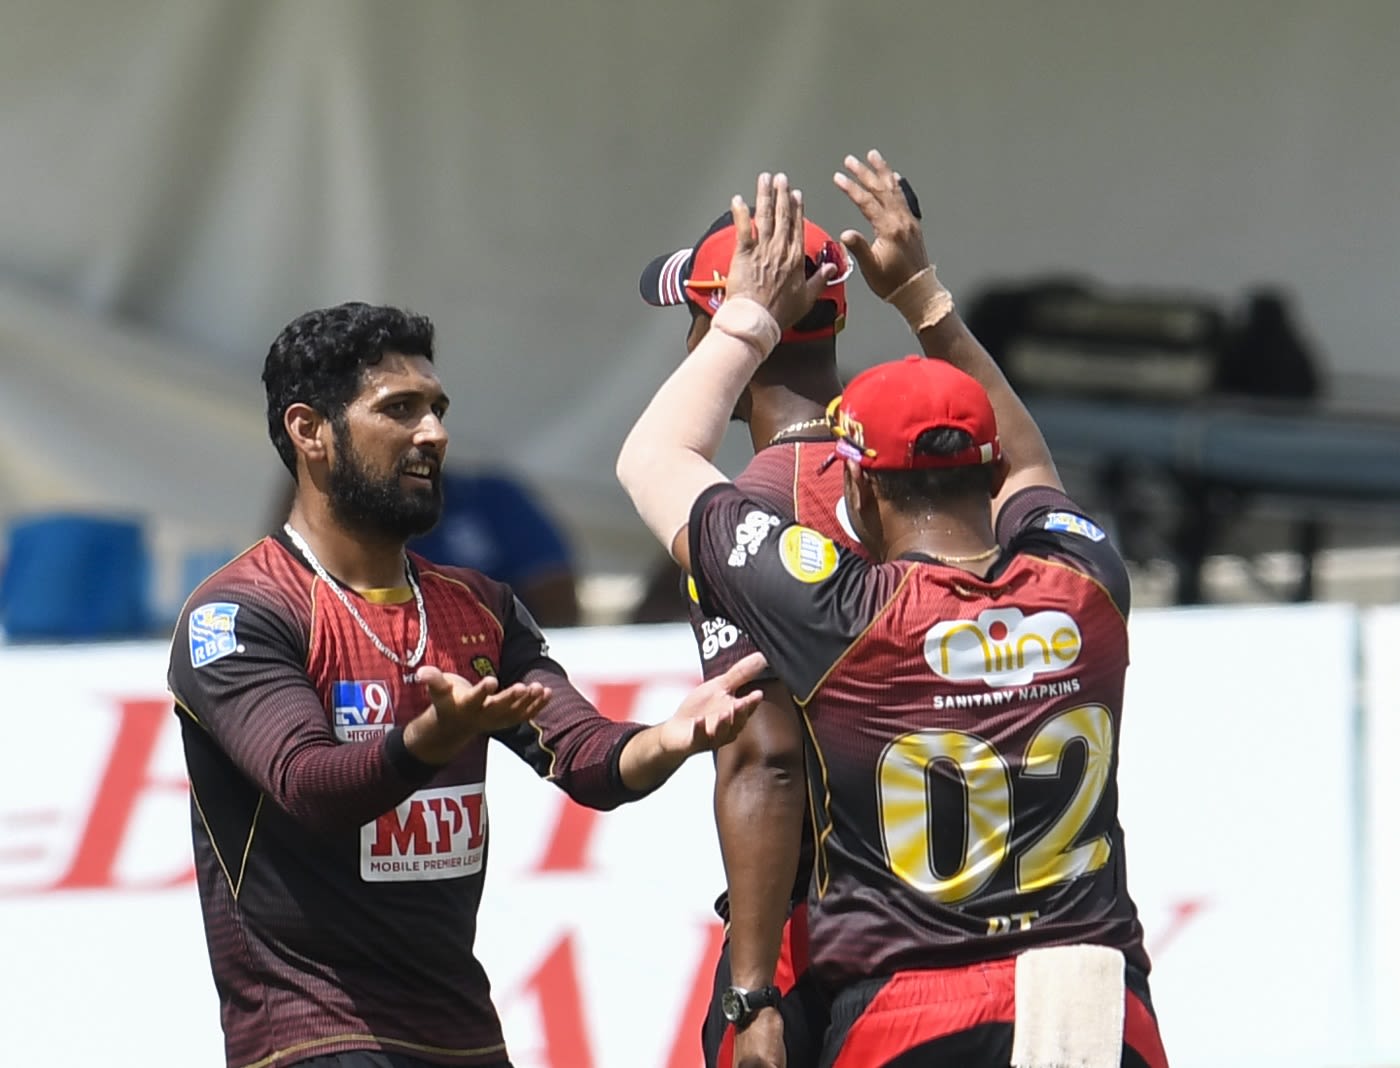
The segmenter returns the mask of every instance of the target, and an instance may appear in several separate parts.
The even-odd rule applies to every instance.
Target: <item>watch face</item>
[[[746,1007],[740,994],[735,989],[731,988],[722,992],[720,1001],[722,1014],[731,1023],[737,1022],[743,1018]]]

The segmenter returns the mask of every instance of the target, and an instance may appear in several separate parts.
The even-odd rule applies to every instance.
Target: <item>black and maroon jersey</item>
[[[702,605],[735,620],[752,636],[805,711],[817,852],[809,919],[814,970],[828,988],[906,970],[946,967],[1009,956],[1031,946],[1088,942],[1118,947],[1143,972],[1148,968],[1135,907],[1126,892],[1123,838],[1117,819],[1116,769],[1127,644],[1128,583],[1125,566],[1102,531],[1059,491],[1041,487],[1017,493],[998,518],[1003,557],[986,579],[924,557],[873,564],[727,484],[702,494],[690,517],[691,560]]]
[[[761,449],[733,482],[749,498],[769,504],[776,511],[831,538],[836,543],[863,555],[863,551],[847,514],[843,494],[842,466],[838,464],[822,465],[833,449],[830,437],[809,441],[793,441]],[[723,616],[709,615],[700,607],[693,583],[686,583],[690,621],[701,657],[703,677],[707,680],[719,676],[744,657],[757,650],[755,644],[740,628]]]
[[[448,767],[436,768],[413,758],[403,743],[402,726],[430,704],[426,689],[382,654],[343,604],[288,543],[269,537],[203,582],[186,604],[174,637],[168,678],[181,723],[191,789],[194,850],[209,951],[220,1000],[228,1065],[267,1068],[349,1049],[384,1049],[451,1066],[504,1061],[502,1032],[473,945],[487,855],[486,736],[474,741]],[[416,556],[411,559],[424,599],[429,635],[423,662],[474,680],[494,672],[503,683],[540,680],[554,690],[548,706],[533,722],[494,736],[581,803],[604,808],[640,796],[622,786],[618,762],[623,743],[640,727],[607,721],[570,685],[532,620],[506,587],[468,569],[440,567]],[[402,658],[418,641],[418,612],[410,589],[348,594],[370,629]]]
[[[777,511],[828,536],[838,544],[864,555],[845,508],[842,465],[824,463],[832,449],[831,439],[826,437],[788,442],[759,450],[734,483],[749,498],[768,503]],[[708,615],[701,607],[693,582],[686,582],[691,627],[700,653],[703,677],[708,680],[724,673],[742,658],[758,650],[754,643],[737,625],[723,615]],[[814,857],[814,846],[809,827],[804,829],[792,899],[797,902],[806,898]],[[728,920],[728,894],[721,894],[715,907],[722,919]]]

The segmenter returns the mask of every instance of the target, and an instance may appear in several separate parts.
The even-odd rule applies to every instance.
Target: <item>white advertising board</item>
[[[1400,751],[1400,606],[1368,610],[1363,617],[1362,659],[1365,666],[1365,705],[1369,712],[1360,739],[1365,751],[1365,787],[1361,824],[1363,851],[1361,866],[1365,906],[1364,934],[1360,942],[1361,1003],[1368,1025],[1362,1033],[1370,1038],[1372,1055],[1390,1064],[1400,1063],[1400,910],[1395,907],[1400,880],[1400,776],[1396,773]]]
[[[1353,610],[1334,606],[1240,609],[1183,609],[1142,612],[1134,618],[1119,777],[1131,891],[1141,910],[1154,963],[1153,992],[1167,1052],[1174,1066],[1319,1066],[1357,1063],[1354,947],[1356,896],[1353,717],[1355,706]]]
[[[1352,835],[1353,612],[1316,607],[1244,611],[1145,612],[1136,617],[1120,779],[1131,876],[1154,958],[1154,994],[1174,1066],[1354,1064],[1356,858]],[[184,1066],[222,1063],[218,1018],[191,874],[188,808],[178,730],[164,691],[165,648],[141,645],[38,650],[0,649],[8,732],[0,757],[0,998],[13,1063]],[[711,816],[709,763],[697,760],[646,802],[599,816],[575,806],[499,748],[488,776],[493,850],[478,938],[517,1068],[699,1068],[697,1031],[720,932],[709,907],[722,881]],[[560,632],[553,649],[580,685],[613,717],[652,721],[666,715],[695,676],[694,652],[684,626]]]

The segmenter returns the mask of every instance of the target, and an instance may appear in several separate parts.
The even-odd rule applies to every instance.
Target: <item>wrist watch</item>
[[[730,986],[723,991],[720,998],[721,1011],[726,1020],[738,1029],[743,1029],[760,1009],[777,1006],[781,999],[781,992],[777,986],[769,985],[751,991],[741,987]]]

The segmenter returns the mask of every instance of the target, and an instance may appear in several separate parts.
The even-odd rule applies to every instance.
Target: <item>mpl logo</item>
[[[388,684],[383,681],[340,680],[334,683],[332,689],[332,718],[335,735],[342,741],[357,741],[380,736],[392,729],[394,719]]]
[[[361,828],[361,877],[366,882],[443,880],[479,873],[483,864],[487,816],[482,782],[419,791],[391,811]]]
[[[984,610],[975,620],[952,620],[941,622],[927,632],[923,655],[935,673],[951,681],[960,682],[980,680],[991,686],[1001,687],[1028,684],[1038,673],[1064,670],[1076,661],[1082,648],[1082,636],[1076,621],[1063,611],[1044,611],[1027,615],[1015,608]]]

